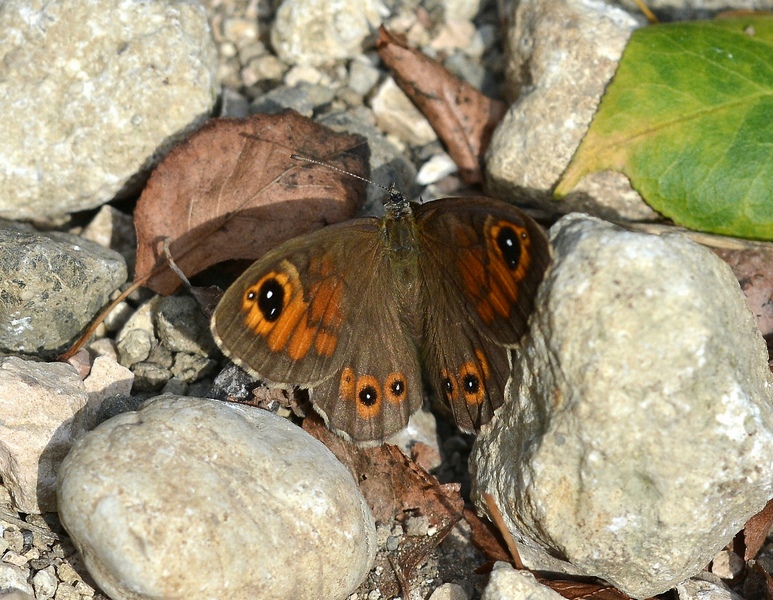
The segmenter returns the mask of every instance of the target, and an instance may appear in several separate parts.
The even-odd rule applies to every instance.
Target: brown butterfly
[[[334,225],[286,242],[260,258],[227,290],[212,317],[212,334],[225,354],[249,373],[279,387],[309,387],[311,401],[331,429],[356,442],[381,441],[403,428],[423,400],[422,370],[437,396],[447,403],[459,428],[472,432],[488,421],[503,402],[510,381],[511,353],[525,332],[538,286],[550,261],[549,243],[542,229],[529,217],[511,205],[488,198],[449,198],[415,206],[393,191],[385,201],[385,217],[358,219]]]

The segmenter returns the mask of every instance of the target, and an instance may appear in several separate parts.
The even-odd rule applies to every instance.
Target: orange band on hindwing
[[[473,406],[479,405],[486,399],[487,393],[486,381],[491,373],[489,364],[482,350],[476,348],[475,353],[476,359],[468,361],[459,366],[457,370],[453,372],[446,368],[441,370],[441,387],[445,400],[450,403],[456,398],[463,400],[467,404]]]
[[[377,377],[367,374],[356,374],[351,367],[345,367],[341,374],[339,384],[339,397],[346,402],[355,402],[358,417],[365,420],[370,420],[381,414],[383,399],[386,399],[389,403],[398,405],[406,401],[408,397],[408,385],[406,375],[400,372],[393,372],[388,375],[382,386]]]
[[[314,282],[306,295],[297,269],[288,261],[282,261],[277,269],[266,274],[244,292],[242,299],[242,310],[244,314],[244,324],[257,335],[264,338],[271,352],[285,351],[292,360],[299,360],[305,357],[312,347],[318,356],[332,357],[338,343],[338,333],[342,321],[341,310],[341,287],[338,279],[330,274],[330,266],[324,260],[312,259],[311,268]]]

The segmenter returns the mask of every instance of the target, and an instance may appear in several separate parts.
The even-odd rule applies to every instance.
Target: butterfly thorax
[[[403,261],[410,259],[416,247],[416,230],[412,204],[407,200],[403,194],[391,187],[389,187],[389,195],[384,201],[385,215],[381,222],[385,243],[392,260]]]

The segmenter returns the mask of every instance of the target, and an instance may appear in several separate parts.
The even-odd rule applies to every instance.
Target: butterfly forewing
[[[212,318],[213,335],[224,353],[247,371],[271,384],[286,387],[294,385],[310,389],[312,402],[331,428],[358,441],[381,440],[403,428],[422,400],[421,377],[415,340],[401,319],[402,308],[394,301],[391,272],[378,220],[364,219],[327,228],[279,246],[252,265],[226,292]]]
[[[538,288],[550,260],[549,244],[542,228],[520,210],[502,202],[486,198],[453,198],[426,203],[417,212],[417,226],[421,234],[422,246],[419,260],[429,286],[436,280],[445,287],[449,295],[461,295],[464,299],[465,312],[485,336],[498,344],[514,347],[525,333]],[[439,274],[432,278],[432,268]]]

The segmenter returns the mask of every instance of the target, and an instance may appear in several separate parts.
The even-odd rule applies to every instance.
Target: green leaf
[[[679,224],[694,229],[749,238],[773,239],[773,17],[752,18],[658,25],[636,30],[629,41],[613,81],[606,91],[594,120],[554,194],[564,197],[585,174],[606,168],[627,174],[633,186],[652,207]]]

